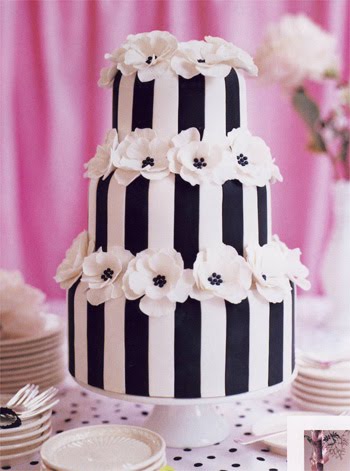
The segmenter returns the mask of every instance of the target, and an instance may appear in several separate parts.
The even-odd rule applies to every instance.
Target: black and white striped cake
[[[121,394],[167,398],[217,398],[264,389],[291,379],[294,367],[294,315],[295,291],[294,283],[282,301],[273,303],[265,299],[254,289],[250,289],[246,298],[237,305],[219,297],[199,301],[189,296],[185,302],[177,302],[173,315],[150,317],[140,310],[140,299],[133,300],[120,296],[97,305],[88,303],[86,285],[79,277],[68,290],[69,344],[69,371],[79,382],[107,391]],[[88,237],[94,244],[94,249],[106,252],[113,246],[123,247],[135,255],[148,248],[159,250],[171,247],[181,254],[185,268],[192,268],[198,253],[205,248],[224,243],[235,248],[239,255],[244,256],[246,246],[253,243],[262,246],[271,242],[271,200],[269,183],[263,186],[245,185],[237,179],[229,180],[220,185],[192,185],[174,172],[157,181],[140,175],[127,185],[119,184],[112,169],[108,176],[91,179],[89,193]],[[117,130],[120,142],[135,129],[152,128],[162,139],[168,139],[189,128],[197,128],[202,140],[224,140],[232,128],[247,128],[245,79],[238,68],[231,67],[226,76],[211,76],[200,73],[190,78],[185,78],[170,70],[152,80],[141,81],[137,73],[126,75],[116,69],[113,84],[113,128]]]

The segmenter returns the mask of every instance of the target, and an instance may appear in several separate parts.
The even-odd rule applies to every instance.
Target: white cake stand
[[[146,427],[158,433],[162,436],[169,447],[178,448],[191,448],[207,446],[223,441],[230,434],[231,426],[225,415],[218,409],[218,404],[229,403],[242,398],[256,398],[279,391],[288,385],[297,376],[295,371],[293,375],[289,380],[267,388],[254,392],[250,392],[232,396],[209,398],[181,399],[154,397],[135,396],[108,391],[93,387],[73,378],[80,386],[95,393],[126,401],[149,404],[154,405],[153,411],[145,423]]]

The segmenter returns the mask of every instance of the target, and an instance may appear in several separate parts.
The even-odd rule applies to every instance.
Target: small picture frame
[[[288,471],[310,471],[314,469],[326,471],[346,471],[350,470],[350,416],[318,415],[305,413],[305,415],[292,416],[287,418],[287,455]],[[322,470],[322,466],[313,461],[313,457],[325,462]],[[313,431],[322,432],[321,434],[312,434]],[[318,438],[320,446],[315,445]],[[321,451],[321,443],[323,447]]]

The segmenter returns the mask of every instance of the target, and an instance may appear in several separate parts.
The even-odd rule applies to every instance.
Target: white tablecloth
[[[194,449],[167,449],[168,464],[172,466],[176,471],[186,471],[198,469],[205,471],[227,471],[238,468],[242,471],[287,471],[286,458],[272,453],[261,443],[248,446],[239,446],[234,442],[234,438],[243,437],[250,433],[252,423],[261,418],[293,408],[293,404],[288,395],[288,391],[278,393],[267,396],[263,399],[249,399],[237,401],[229,405],[222,406],[232,425],[230,436],[225,441],[212,446]],[[53,435],[77,427],[107,423],[130,424],[142,426],[152,407],[144,405],[115,400],[86,391],[80,387],[72,380],[68,379],[65,385],[61,388],[60,395],[61,401],[54,411],[53,422]],[[39,470],[39,452],[37,455],[25,460],[22,464],[10,467],[2,467],[3,470],[30,471]]]

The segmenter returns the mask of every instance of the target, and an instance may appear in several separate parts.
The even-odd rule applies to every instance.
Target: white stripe
[[[202,250],[207,247],[211,247],[222,243],[222,185],[206,184],[200,185],[199,218],[199,249]]]
[[[108,192],[108,248],[116,245],[124,247],[125,218],[125,200],[126,188],[124,185],[120,185],[113,176],[110,181]]]
[[[226,312],[225,301],[216,297],[201,302],[201,397],[212,397],[225,396],[225,369],[226,347]]]
[[[283,332],[283,380],[288,380],[292,372],[291,370],[292,356],[292,297],[293,295],[291,291],[286,297],[283,302],[283,325],[284,323]]]
[[[89,240],[95,241],[96,231],[96,195],[97,187],[99,179],[91,179],[89,184],[88,197],[88,230]]]
[[[175,326],[174,321],[175,317],[171,314],[157,318],[153,317],[149,317],[149,392],[150,396],[169,397],[174,397],[174,344]]]
[[[178,75],[164,74],[163,76],[155,80],[154,89],[153,114],[153,128],[157,133],[160,138],[170,139],[177,134],[178,124],[178,104],[179,96]]]
[[[239,84],[240,107],[240,127],[248,128],[246,127],[248,126],[247,119],[247,107],[246,88],[246,84],[245,79],[243,75],[240,71],[236,70],[238,76]]]
[[[136,74],[128,76],[122,75],[120,82],[119,90],[118,109],[118,134],[119,142],[124,139],[127,134],[131,132],[132,126],[132,115],[133,99],[134,85]]]
[[[268,386],[269,347],[269,318],[270,314],[269,303],[265,300],[255,291],[250,291],[248,295],[250,316],[249,343],[249,391],[254,391]]]
[[[75,329],[74,334],[75,356],[75,377],[82,382],[87,384],[88,380],[87,350],[87,310],[86,289],[86,285],[80,282],[76,290],[74,300],[74,323]]]
[[[266,183],[267,207],[267,243],[271,242],[272,238],[272,219],[271,214],[272,216],[271,197],[271,187],[270,183]]]
[[[104,359],[104,389],[110,391],[121,393],[125,393],[125,352],[124,341],[125,297],[120,297],[122,298],[113,299],[105,303],[105,336]]]
[[[160,180],[150,181],[148,197],[148,247],[154,249],[173,248],[174,230],[174,206],[175,182],[174,173]]]
[[[225,78],[205,77],[205,127],[203,140],[220,142],[226,135],[226,99]]]
[[[243,185],[243,221],[244,247],[250,244],[254,244],[258,243],[259,239],[258,209],[257,190],[256,186],[251,186]]]

